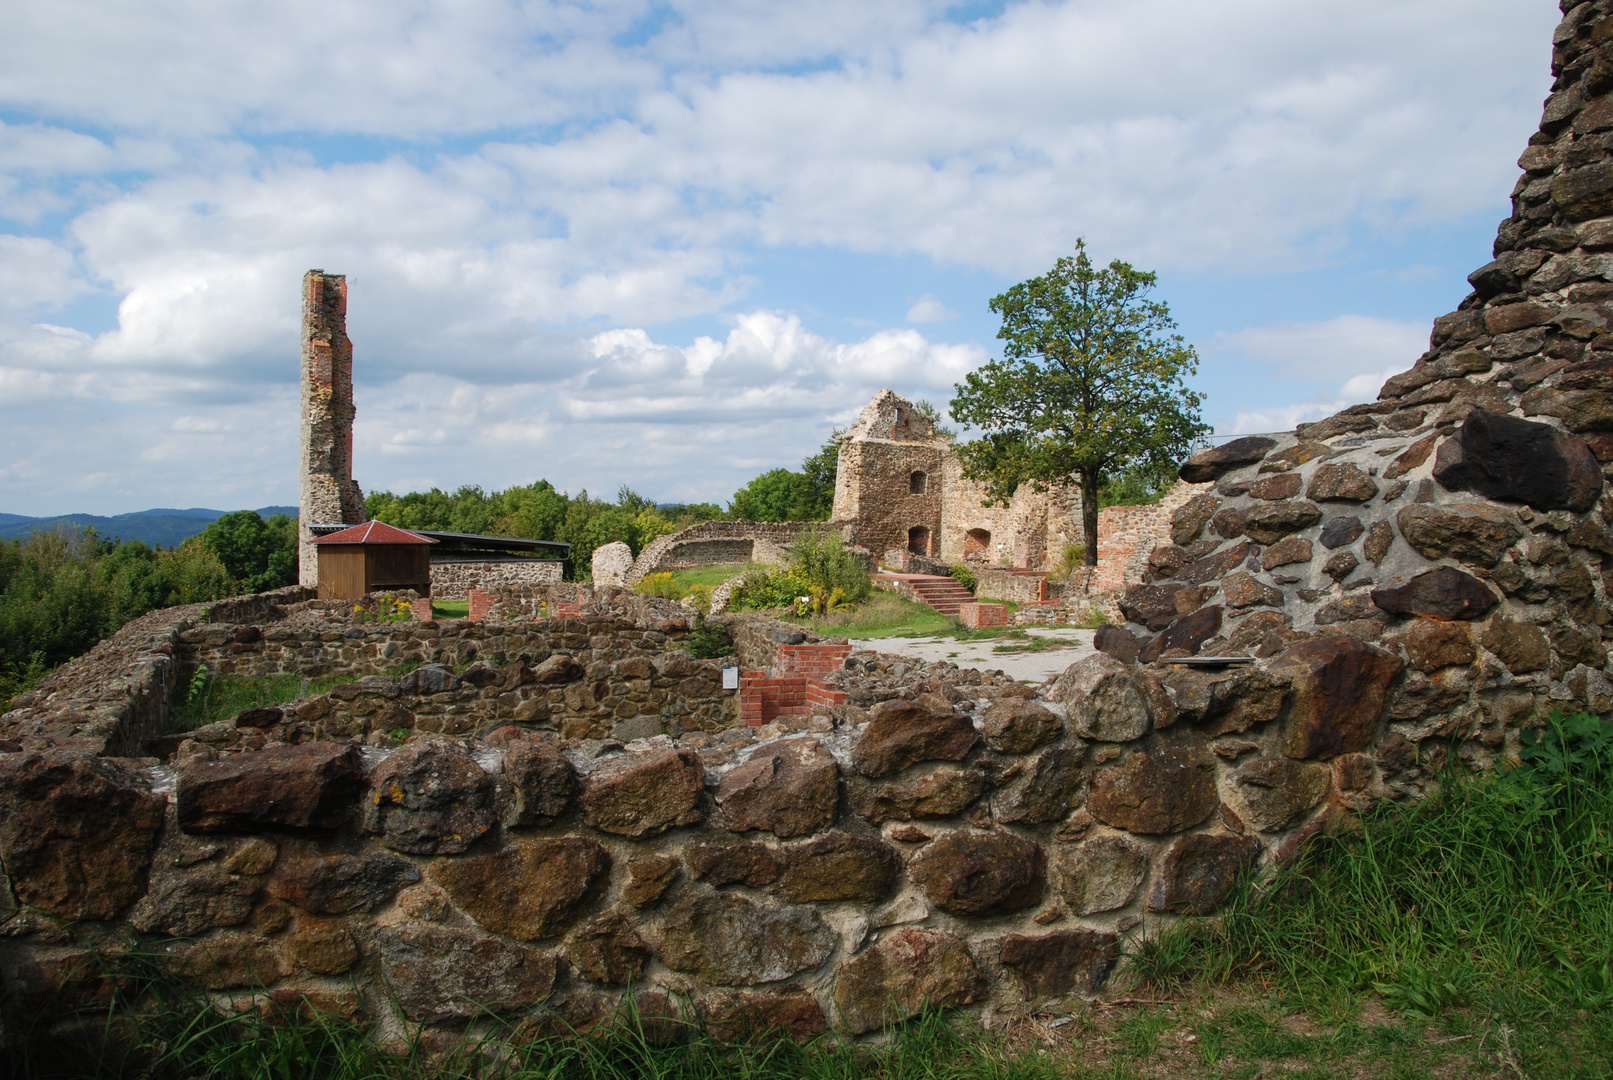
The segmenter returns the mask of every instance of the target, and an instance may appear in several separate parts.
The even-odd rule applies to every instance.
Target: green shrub
[[[977,579],[974,571],[962,562],[949,567],[949,575],[972,594],[975,590],[977,585]]]
[[[672,600],[681,599],[682,592],[672,572],[657,572],[645,576],[634,589],[638,594]]]
[[[733,655],[734,648],[726,626],[722,623],[698,617],[690,638],[689,651],[696,659],[716,659]]]

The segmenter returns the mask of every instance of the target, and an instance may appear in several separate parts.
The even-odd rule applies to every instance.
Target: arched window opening
[[[964,536],[964,556],[966,560],[986,560],[990,557],[991,533],[984,529],[970,529]]]
[[[909,529],[908,534],[908,551],[913,554],[930,555],[930,530],[923,526],[916,526]]]
[[[927,474],[922,471],[913,471],[910,476],[910,493],[917,494],[921,494],[925,493],[927,485]]]

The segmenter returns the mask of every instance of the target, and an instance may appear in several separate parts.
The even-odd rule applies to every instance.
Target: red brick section
[[[960,606],[958,613],[960,619],[967,628],[976,629],[984,627],[1006,626],[1008,622],[1008,614],[1006,605],[990,603],[965,603]]]
[[[801,644],[797,645],[779,645],[777,652],[777,666],[780,674],[798,674],[810,676],[821,676],[842,668],[851,648],[850,644]]]
[[[412,618],[420,622],[429,622],[433,620],[430,596],[418,598],[410,603],[411,613]]]
[[[808,712],[813,706],[845,704],[846,694],[829,686],[825,680],[826,675],[842,668],[852,646],[848,644],[779,645],[777,653],[778,675],[770,675],[762,671],[741,671],[739,692],[741,720],[748,726],[760,726],[780,717]]]
[[[494,594],[488,591],[479,589],[470,589],[468,595],[468,618],[473,621],[478,621],[485,618],[490,612],[494,603]]]
[[[551,617],[563,618],[568,617],[579,617],[582,613],[582,604],[575,602],[556,602],[551,611]]]

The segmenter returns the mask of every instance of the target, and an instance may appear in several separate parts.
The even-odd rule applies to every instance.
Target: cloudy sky
[[[1199,350],[1207,419],[1222,433],[1280,429],[1362,399],[1426,348],[1429,322],[1466,294],[1465,273],[1484,262],[1548,86],[1553,0],[1067,0],[1063,2],[525,0],[7,0],[0,16],[0,511],[117,513],[154,506],[237,507],[296,502],[299,277],[311,266],[348,274],[357,382],[356,475],[366,490],[531,482],[612,495],[622,482],[661,500],[725,499],[753,474],[800,461],[883,385],[944,404],[961,375],[997,353],[989,297],[1047,268],[1084,235],[1094,255],[1159,271],[1160,291]]]

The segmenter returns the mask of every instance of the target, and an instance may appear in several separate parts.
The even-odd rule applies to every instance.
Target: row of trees
[[[798,521],[828,520],[831,513],[838,453],[838,432],[804,462],[800,471],[777,468],[758,476],[737,492],[727,509],[713,503],[659,504],[623,485],[614,502],[593,498],[585,489],[574,496],[559,490],[546,480],[493,492],[468,484],[451,493],[436,489],[399,495],[384,491],[372,492],[366,499],[367,516],[399,527],[556,541],[572,544],[574,565],[586,569],[596,548],[615,541],[626,542],[636,555],[653,540],[699,522],[714,520]]]
[[[155,609],[294,584],[297,578],[296,520],[279,514],[266,521],[254,511],[225,514],[200,534],[173,548],[102,538],[92,529],[35,533],[24,539],[0,542],[0,705],[56,665],[82,653],[132,619]]]

